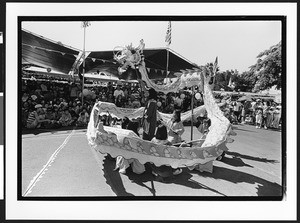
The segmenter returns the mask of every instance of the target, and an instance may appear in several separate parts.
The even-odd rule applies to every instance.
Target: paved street
[[[90,148],[87,142],[85,129],[57,131],[22,135],[22,195],[28,197],[67,196],[90,196],[94,197],[137,196],[205,196],[210,197],[231,196],[281,196],[282,170],[281,132],[272,130],[257,129],[253,126],[245,125],[234,125],[237,136],[232,137],[235,141],[227,145],[229,150],[222,161],[215,161],[213,173],[202,173],[195,171],[190,171],[184,168],[183,173],[165,182],[158,181],[151,173],[149,168],[143,175],[137,175],[129,171],[125,176],[113,170],[115,161],[104,155],[97,156],[95,152]],[[190,140],[190,127],[186,127],[184,139]],[[194,128],[194,140],[198,132]]]

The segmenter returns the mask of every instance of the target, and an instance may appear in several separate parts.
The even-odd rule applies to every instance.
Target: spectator
[[[42,123],[46,122],[50,122],[49,121],[48,119],[45,119],[44,110],[43,112],[42,106],[41,104],[37,104],[36,106],[35,104],[35,111],[31,112],[28,117],[27,122],[27,128],[32,129],[37,128],[41,128]]]
[[[84,112],[81,112],[77,120],[76,125],[76,126],[80,127],[87,126],[88,122],[88,120]]]
[[[68,108],[64,108],[61,116],[58,122],[60,122],[58,123],[65,127],[66,126],[70,126],[73,122],[73,120],[70,113],[69,112]]]
[[[122,95],[120,96],[124,97],[124,93],[123,90],[120,89],[120,85],[118,84],[116,89],[113,94],[113,95],[115,99],[115,103],[119,95]]]

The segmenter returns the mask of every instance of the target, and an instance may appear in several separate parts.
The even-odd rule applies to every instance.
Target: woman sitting
[[[124,174],[126,173],[126,169],[130,166],[132,167],[132,171],[135,173],[140,174],[144,172],[145,172],[145,166],[138,161],[138,160],[133,158],[129,159],[125,159],[125,158],[121,156],[117,156],[116,161],[115,169],[113,170],[119,170],[120,173]],[[126,129],[131,130],[137,134],[139,136],[138,130],[139,124],[139,123],[135,121],[131,121],[128,117],[125,117],[122,122],[122,129]]]
[[[178,168],[174,170],[171,166],[163,165],[158,167],[151,163],[150,165],[152,169],[152,174],[161,178],[162,180],[162,181],[167,178],[172,177],[181,173],[182,173],[182,169],[180,168]],[[167,138],[168,138],[167,130],[166,126],[165,126],[159,122],[159,124],[157,128],[155,137],[150,141],[153,142],[157,144],[167,145],[171,145]]]
[[[171,119],[171,120],[167,122],[167,128],[169,129],[168,136],[168,141],[172,144],[176,144],[182,142],[182,140],[181,136],[185,130],[182,122],[181,121],[181,111],[179,110],[175,110]]]

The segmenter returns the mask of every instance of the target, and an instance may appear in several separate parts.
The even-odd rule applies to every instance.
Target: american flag
[[[90,26],[92,24],[88,21],[83,21],[81,25],[82,28]]]
[[[218,57],[216,57],[213,67],[213,75],[216,75],[218,64]]]
[[[172,31],[171,26],[171,21],[169,21],[168,26],[168,28],[166,34],[165,41],[167,44],[168,45],[172,44],[171,43],[171,29]]]

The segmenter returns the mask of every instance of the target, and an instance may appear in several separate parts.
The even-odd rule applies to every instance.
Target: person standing
[[[278,106],[274,109],[276,110],[273,112],[274,117],[273,115],[273,121],[272,125],[275,129],[279,129],[279,125],[281,116],[281,111],[279,107]]]
[[[120,88],[120,84],[118,84],[116,89],[113,94],[115,101],[116,104],[119,95],[121,95],[121,97],[124,97],[124,93],[122,89]]]
[[[255,115],[256,128],[261,128],[263,123],[262,124],[263,120],[263,109],[260,103],[259,104],[256,108],[256,117]]]
[[[150,88],[149,90],[149,94],[148,99],[146,103],[142,120],[143,136],[143,140],[146,140],[151,141],[154,136],[156,127],[157,117],[157,93],[154,89]]]

